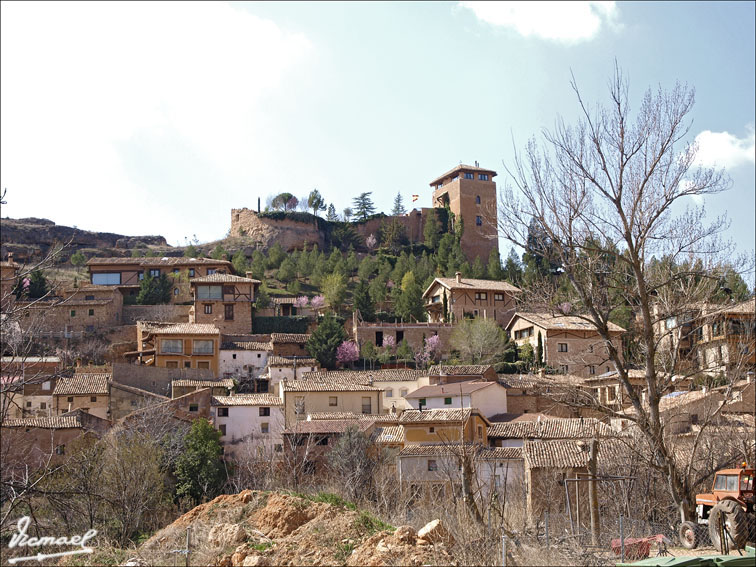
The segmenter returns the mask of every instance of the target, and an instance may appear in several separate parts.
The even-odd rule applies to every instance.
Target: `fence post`
[[[620,513],[619,518],[620,537],[621,549],[621,562],[624,562],[625,558],[624,532],[623,517]]]
[[[190,540],[191,528],[187,526],[186,537],[186,552],[185,567],[189,567],[190,563]]]
[[[546,547],[548,548],[550,547],[549,528],[549,514],[547,511],[545,514],[545,533]]]
[[[507,537],[506,535],[502,535],[502,565],[503,567],[507,567]]]

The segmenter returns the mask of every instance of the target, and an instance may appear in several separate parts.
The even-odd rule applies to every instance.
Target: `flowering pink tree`
[[[305,296],[300,296],[295,299],[294,305],[299,309],[306,307],[309,302],[308,298]]]
[[[414,357],[417,368],[424,368],[432,361],[437,361],[440,350],[440,339],[437,334],[425,339],[423,347],[416,352]]]
[[[313,297],[310,301],[310,306],[315,310],[319,309],[323,307],[325,303],[325,300],[323,295],[318,295]]]
[[[395,338],[392,336],[386,336],[383,340],[383,346],[388,350],[394,351],[393,350],[396,345]]]
[[[350,365],[355,361],[359,359],[359,349],[357,344],[352,341],[344,341],[337,347],[336,356],[337,363],[345,364],[349,363]]]

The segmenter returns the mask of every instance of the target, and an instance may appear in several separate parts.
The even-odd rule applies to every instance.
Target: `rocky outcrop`
[[[289,251],[296,249],[302,249],[305,244],[310,248],[316,243],[322,250],[326,244],[326,234],[318,228],[316,218],[311,223],[287,218],[282,219],[262,217],[252,210],[245,208],[231,210],[231,225],[230,236],[235,237],[244,237],[252,240],[257,248],[267,249],[277,242],[284,250]]]
[[[168,247],[167,241],[161,236],[127,236],[119,234],[103,232],[94,232],[56,224],[48,219],[33,218],[15,219],[5,218],[0,220],[0,228],[2,232],[2,257],[6,256],[8,252],[13,252],[17,260],[23,261],[45,255],[54,244],[67,244],[66,257],[76,250],[87,249],[107,250],[112,249],[125,251],[132,248],[145,248],[149,246]]]

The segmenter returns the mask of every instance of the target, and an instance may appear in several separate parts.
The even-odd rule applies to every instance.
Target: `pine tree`
[[[398,216],[406,214],[406,209],[403,204],[403,199],[400,192],[398,192],[394,200],[393,208],[391,215]]]
[[[239,249],[233,256],[231,260],[234,270],[239,276],[246,276],[246,273],[249,269],[249,265],[246,257],[243,250]]]
[[[262,252],[258,250],[253,252],[252,263],[250,269],[254,278],[262,280],[265,276],[265,272],[266,262],[265,258]]]
[[[440,228],[440,224],[438,220],[436,209],[432,209],[426,217],[425,225],[423,229],[424,241],[425,246],[434,251],[436,250],[441,239]]]
[[[228,259],[228,253],[219,242],[216,246],[212,252],[211,251],[210,257],[217,260]]]
[[[162,274],[157,277],[151,276],[148,272],[140,282],[140,289],[136,299],[137,305],[149,305],[166,304],[171,301],[171,295],[173,287],[173,283],[169,280],[166,274]]]
[[[71,264],[76,267],[78,272],[80,268],[86,264],[87,260],[86,256],[80,251],[76,251],[75,253],[71,255],[70,260]]]
[[[415,280],[414,274],[409,270],[402,279],[401,294],[396,304],[395,310],[398,316],[409,322],[413,318],[419,321],[425,321],[425,312],[422,299],[422,290]]]
[[[476,256],[476,257],[471,268],[472,277],[476,279],[484,279],[487,275],[487,271],[485,266],[484,266],[480,256]]]
[[[338,347],[347,337],[345,330],[332,313],[328,312],[318,326],[313,332],[307,342],[306,346],[308,353],[318,361],[324,368],[333,369],[336,365],[336,352]]]
[[[364,321],[373,322],[375,319],[375,305],[369,293],[369,287],[367,282],[363,279],[361,279],[355,289],[353,297],[354,299],[354,309],[359,311]]]
[[[331,222],[338,222],[339,220],[336,210],[333,204],[329,204],[328,209],[327,207],[326,220],[327,220]]]
[[[366,220],[368,216],[375,214],[376,210],[371,198],[372,192],[364,192],[353,199],[353,207],[355,216],[362,220]]]
[[[275,269],[279,268],[284,259],[288,256],[283,250],[279,242],[275,242],[268,252],[268,256],[267,267],[271,269]]]
[[[535,363],[536,367],[541,367],[543,363],[543,341],[541,332],[539,329],[537,339],[537,344],[535,352]]]
[[[332,273],[324,278],[321,288],[326,301],[331,308],[336,312],[340,310],[346,296],[346,284],[342,275],[338,273]]]
[[[498,281],[503,279],[503,272],[501,264],[500,256],[498,250],[495,248],[491,250],[489,257],[487,270],[488,278]]]
[[[313,215],[317,215],[319,211],[325,210],[326,208],[325,202],[318,190],[314,189],[309,195],[307,200],[308,208],[313,209]]]

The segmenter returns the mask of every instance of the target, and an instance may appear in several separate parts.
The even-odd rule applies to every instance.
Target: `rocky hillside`
[[[162,247],[168,248],[168,244],[163,236],[127,236],[113,233],[95,232],[59,225],[48,219],[32,218],[17,219],[3,218],[0,222],[0,230],[2,234],[2,257],[5,258],[8,252],[12,252],[19,262],[43,257],[55,243],[70,244],[67,255],[77,250],[87,251],[89,255],[127,255],[129,250],[133,248]]]
[[[456,563],[447,550],[454,542],[437,521],[418,533],[410,526],[392,527],[332,495],[301,496],[284,493],[246,490],[236,495],[223,495],[186,513],[126,556],[119,552],[121,565],[172,565],[175,559],[173,551],[185,547],[187,528],[191,531],[191,564],[229,567],[283,565],[447,565]],[[97,562],[104,557],[92,557]]]

